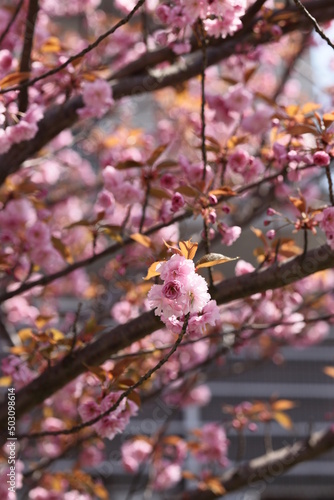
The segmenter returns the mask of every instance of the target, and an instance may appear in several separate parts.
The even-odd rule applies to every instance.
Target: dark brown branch
[[[328,183],[329,191],[329,197],[331,205],[334,206],[334,198],[333,185],[333,181],[331,176],[330,165],[327,165],[326,168],[326,175]]]
[[[29,433],[20,435],[16,435],[18,439],[27,438],[40,438],[48,436],[70,435],[78,432],[85,428],[90,427],[106,416],[115,411],[119,406],[121,402],[146,381],[167,362],[176,351],[180,345],[186,332],[190,313],[185,318],[182,329],[177,339],[167,354],[157,363],[134,383],[125,390],[111,407],[96,417],[67,429],[54,431],[45,431],[34,433]]]
[[[116,243],[93,255],[85,259],[75,262],[56,272],[31,281],[26,281],[14,290],[3,292],[0,296],[0,303],[38,286],[45,286],[60,278],[67,276],[75,270],[81,268],[86,267],[116,253],[118,251],[133,243],[132,238],[124,238],[123,243]],[[265,183],[272,181],[285,174],[289,171],[285,168],[274,174],[244,186],[236,190],[237,195],[256,188]],[[147,230],[143,234],[148,236],[158,231],[163,228],[175,223],[180,222],[192,216],[193,212],[186,212],[175,217],[168,222],[155,225]],[[254,212],[249,212],[249,219],[240,221],[237,223],[245,226],[254,216]],[[315,167],[314,165],[305,165],[296,170],[304,170]],[[226,195],[220,198],[226,200],[230,197]],[[271,195],[270,193],[267,195],[269,200]],[[127,217],[122,226],[126,224]],[[210,252],[206,247],[206,253]],[[264,205],[261,202],[261,207]]]
[[[140,7],[144,4],[145,0],[139,0],[135,6],[128,15],[115,24],[112,28],[98,37],[95,41],[80,52],[68,58],[64,63],[41,75],[35,78],[15,86],[9,87],[1,91],[0,89],[0,95],[11,91],[18,90],[31,86],[39,81],[55,74],[64,69],[73,62],[82,57],[98,46],[105,39],[112,34],[120,27],[128,23],[133,16]],[[37,0],[32,0],[33,4]]]
[[[35,26],[39,9],[39,0],[30,0],[29,3],[26,24],[24,38],[23,48],[21,56],[20,67],[20,72],[29,72],[31,68],[31,53],[33,45],[34,35]],[[23,86],[19,94],[19,101],[18,106],[19,112],[23,113],[27,110],[28,106],[28,86]]]
[[[43,118],[39,123],[39,129],[35,137],[29,141],[24,141],[14,146],[6,153],[0,156],[0,184],[4,182],[7,176],[19,170],[21,163],[36,153],[63,130],[72,126],[78,121],[77,110],[84,105],[81,96],[76,96],[61,106],[56,106],[48,110]],[[150,74],[144,73],[121,79],[112,86],[114,99],[117,100],[125,96],[131,96],[155,91],[170,86],[174,86],[200,74],[202,70],[202,55],[200,50],[194,53],[184,56],[183,60],[178,62],[163,70],[157,70]],[[238,31],[234,37],[219,41],[216,45],[207,48],[207,66],[212,66],[227,58],[236,51],[236,47],[241,45],[241,52],[249,52],[250,47],[268,43],[273,40],[270,35],[266,34],[254,39],[252,29]],[[286,23],[282,30],[284,34],[300,29],[307,29],[312,23],[298,15],[299,9],[292,7],[274,12],[267,22],[276,22],[280,15],[284,14]],[[334,4],[328,0],[313,0],[307,3],[308,9],[320,21],[328,21],[334,18]]]
[[[85,267],[85,268],[92,264],[97,262],[108,256],[117,252],[134,243],[133,239],[125,237],[122,243],[116,243],[93,255],[85,259],[75,262],[56,272],[31,281],[23,282],[20,287],[15,290],[5,292],[0,295],[0,303],[1,303],[13,297],[38,286],[45,286],[60,278],[65,277],[77,269]],[[190,216],[190,214],[186,212],[175,217],[167,223],[161,223],[152,227],[142,234],[149,236],[163,228],[181,221]]]
[[[135,342],[145,337],[162,326],[159,318],[151,311],[143,314],[139,317],[105,332],[101,337],[84,348],[63,359],[56,365],[47,369],[39,376],[16,394],[16,415],[17,419],[42,402],[86,370],[85,365],[100,365],[112,355]],[[264,291],[283,287],[317,272],[334,266],[334,253],[327,244],[313,250],[308,251],[306,255],[287,260],[283,263],[278,263],[264,270],[225,280],[211,292],[212,297],[217,300],[217,304],[223,304]],[[0,424],[5,430],[7,415],[7,406],[3,403],[0,407]],[[1,438],[6,439],[5,432]]]
[[[311,434],[307,439],[298,441],[291,445],[284,446],[284,447],[272,452],[253,459],[238,466],[232,467],[219,478],[223,487],[228,493],[246,487],[252,488],[252,484],[260,481],[264,483],[273,481],[271,478],[279,477],[287,471],[298,464],[315,458],[330,450],[334,447],[334,424],[330,428]],[[216,494],[208,490],[206,491],[194,491],[186,492],[178,498],[180,500],[213,500],[221,497],[221,494]]]

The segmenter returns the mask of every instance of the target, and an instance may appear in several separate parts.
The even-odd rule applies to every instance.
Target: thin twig
[[[3,94],[12,91],[21,89],[32,85],[41,80],[53,75],[66,68],[70,64],[80,58],[84,56],[99,45],[105,39],[112,34],[120,27],[128,23],[133,16],[140,7],[144,4],[145,0],[139,0],[135,6],[130,13],[118,22],[110,29],[98,37],[94,42],[90,44],[84,49],[78,53],[70,57],[62,64],[30,80],[30,79],[19,85],[14,86],[6,88],[7,89],[0,90],[0,94]]]
[[[15,290],[8,291],[0,295],[0,303],[33,288],[37,286],[44,286],[49,284],[55,280],[66,276],[77,269],[88,266],[120,250],[129,245],[134,243],[133,239],[129,238],[125,238],[122,242],[113,244],[102,251],[85,259],[73,263],[64,268],[63,269],[52,274],[47,275],[30,282],[25,283]],[[177,222],[180,222],[188,217],[188,213],[186,212],[175,217],[170,221],[166,223],[161,223],[156,225],[145,231],[144,235],[149,235],[154,233],[165,227],[167,227]]]
[[[157,371],[164,365],[175,352],[181,343],[186,332],[189,318],[189,312],[186,317],[181,331],[176,341],[170,351],[151,369],[144,374],[137,382],[132,385],[125,391],[121,395],[115,403],[107,410],[91,420],[84,422],[71,428],[57,431],[47,431],[35,433],[29,433],[17,435],[18,440],[25,438],[34,439],[49,436],[67,435],[76,433],[80,431],[84,428],[92,426],[103,418],[117,409],[122,401],[124,399],[131,394],[134,390],[140,386],[146,381]]]
[[[205,134],[206,123],[205,118],[205,106],[206,102],[205,95],[205,74],[207,63],[207,53],[206,46],[207,40],[206,42],[205,34],[203,34],[202,39],[202,50],[203,62],[201,74],[201,126],[202,124],[201,131],[201,144],[203,167],[203,171],[202,180],[204,181],[206,177],[207,163],[207,156]],[[203,27],[202,29],[203,33],[204,31]]]
[[[202,180],[205,181],[206,177],[207,169],[207,159],[206,142],[205,131],[206,127],[205,112],[205,106],[206,102],[205,93],[205,74],[207,63],[207,46],[206,48],[207,41],[205,35],[204,29],[202,23],[200,26],[201,31],[202,53],[202,58],[201,85],[201,145],[203,168]],[[209,230],[207,222],[204,216],[203,218],[204,240],[205,250],[208,255],[210,253]],[[209,266],[208,271],[209,285],[211,289],[213,286],[213,282],[212,271]]]
[[[310,13],[303,4],[300,0],[294,0],[295,3],[304,13],[307,16],[314,26],[315,31],[320,35],[322,39],[326,41],[329,46],[334,50],[334,46],[330,39],[328,38],[320,27],[317,21]]]
[[[0,46],[1,44],[8,33],[10,29],[15,21],[24,2],[24,0],[20,0],[18,3],[14,12],[5,29],[0,36]]]

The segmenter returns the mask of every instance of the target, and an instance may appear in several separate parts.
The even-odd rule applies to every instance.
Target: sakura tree
[[[149,0],[104,2],[99,1],[3,0],[0,7],[0,248],[2,375],[3,401],[0,408],[2,447],[0,469],[2,498],[87,500],[113,498],[102,482],[88,472],[105,460],[104,450],[155,397],[175,411],[188,405],[206,406],[211,394],[203,379],[209,367],[229,362],[229,352],[258,352],[260,356],[275,356],[283,346],[311,347],[329,336],[334,314],[334,197],[331,164],[334,153],[334,115],[329,88],[326,104],[315,102],[307,89],[299,88],[292,74],[302,54],[323,40],[333,49],[327,28],[334,15],[332,0],[279,1],[269,0]],[[289,427],[288,411],[295,403],[286,399],[271,399],[225,407],[230,423],[224,426],[221,414],[189,435],[171,435],[166,421],[157,434],[127,435],[119,452],[125,473],[145,475],[144,491],[166,498],[213,499],[269,476],[278,463],[284,472],[298,463],[312,459],[334,447],[334,424],[311,434],[307,442],[300,440],[247,462],[233,463],[229,459],[229,431],[257,430],[257,423],[275,421]],[[62,458],[77,452],[70,471],[61,467]],[[327,366],[324,373],[333,378],[334,366]],[[329,72],[333,59],[322,62]],[[189,463],[198,463],[196,470],[189,469]]]

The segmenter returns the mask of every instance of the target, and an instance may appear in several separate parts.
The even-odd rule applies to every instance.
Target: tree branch
[[[18,3],[12,16],[3,32],[1,33],[0,38],[0,46],[10,30],[11,27],[14,23],[20,10],[21,10],[24,0],[20,0]]]
[[[74,351],[71,355],[64,358],[54,366],[47,368],[40,376],[16,393],[16,415],[17,419],[49,397],[79,375],[86,371],[85,365],[100,365],[112,355],[164,326],[151,310],[123,325],[108,330],[95,341],[78,351]],[[309,251],[303,256],[299,256],[281,263],[277,263],[264,270],[255,272],[225,280],[211,291],[212,298],[216,299],[218,304],[223,304],[271,289],[281,288],[314,273],[334,266],[334,253],[327,244]],[[7,406],[4,402],[0,407],[0,425],[5,430],[7,419]],[[6,439],[6,433],[2,432],[0,441]]]
[[[39,129],[34,139],[16,144],[6,153],[0,156],[0,184],[4,182],[7,176],[19,170],[21,163],[36,153],[63,130],[72,126],[78,121],[77,110],[83,106],[82,96],[76,96],[60,106],[55,106],[47,111],[44,117],[39,123]],[[163,70],[155,70],[150,73],[144,72],[138,75],[122,78],[112,85],[114,99],[118,100],[125,96],[131,96],[154,91],[184,82],[200,74],[202,70],[202,54],[200,50],[185,56],[181,60]],[[207,67],[212,66],[227,58],[236,51],[236,47],[241,45],[241,52],[249,52],[250,48],[273,41],[272,36],[267,34],[254,38],[252,24],[245,30],[241,30],[232,37],[217,41],[212,41],[211,46],[207,48]],[[300,29],[306,29],[312,26],[312,21],[298,15],[299,11],[298,7],[291,7],[276,11],[268,18],[267,22],[279,22],[280,16],[284,16],[285,24],[282,29],[284,34]],[[309,12],[317,18],[319,22],[328,21],[334,18],[334,3],[328,0],[313,0],[306,3]],[[161,51],[162,55],[166,57],[166,51]],[[158,62],[164,62],[164,58]]]
[[[300,7],[301,10],[312,23],[315,30],[321,37],[322,39],[326,41],[329,46],[334,50],[334,46],[330,39],[328,38],[320,27],[315,17],[313,17],[304,4],[299,0],[294,0],[295,4]]]
[[[20,67],[20,72],[29,72],[31,68],[31,53],[33,45],[34,34],[35,26],[39,9],[39,0],[30,0],[28,9],[23,47],[21,56]],[[19,101],[18,106],[19,112],[23,113],[27,110],[28,106],[28,86],[23,86],[19,94]]]
[[[122,243],[115,243],[109,246],[100,252],[92,255],[88,258],[77,261],[52,274],[46,275],[31,281],[23,282],[16,290],[6,291],[0,295],[0,304],[13,297],[21,294],[38,286],[46,286],[56,280],[69,275],[71,273],[77,269],[90,266],[92,264],[123,249],[131,244],[134,244],[134,240],[129,237],[123,239]],[[186,212],[175,217],[167,223],[161,223],[154,226],[147,230],[143,234],[148,236],[158,231],[163,228],[175,223],[180,222],[191,215],[187,212]]]
[[[299,463],[311,460],[328,451],[334,448],[334,424],[329,428],[312,434],[305,440],[301,440],[274,451],[251,460],[238,466],[233,467],[224,473],[220,478],[221,483],[226,492],[231,492],[251,485],[257,482],[261,481],[265,483],[272,478],[279,477],[287,471]],[[179,500],[213,500],[221,497],[223,495],[207,490],[205,491],[192,491],[186,492],[179,497]]]
[[[4,94],[13,91],[26,89],[39,81],[57,73],[64,69],[73,62],[82,57],[98,46],[105,39],[116,31],[120,27],[128,23],[139,8],[144,4],[145,0],[139,0],[130,13],[118,22],[110,29],[98,37],[94,42],[78,53],[70,57],[62,64],[42,74],[37,77],[17,85],[0,90],[0,94]],[[35,9],[37,15],[36,5],[38,9],[38,0],[31,0],[29,7],[28,19],[31,22],[27,24],[28,32],[28,39],[29,41],[30,28],[34,29],[34,25],[36,17],[33,13]]]

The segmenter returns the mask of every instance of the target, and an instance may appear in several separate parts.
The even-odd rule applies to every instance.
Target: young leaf
[[[105,382],[106,378],[106,373],[104,369],[99,366],[96,366],[88,365],[85,363],[82,364],[92,373],[103,383]]]
[[[289,199],[291,202],[301,213],[306,212],[306,203],[304,197],[300,196],[302,197],[298,198],[290,196]]]
[[[173,254],[177,254],[181,256],[183,255],[181,250],[177,248],[172,246],[173,245],[169,245],[164,239],[164,243],[167,248],[171,250],[172,250]]]
[[[195,265],[196,269],[207,267],[210,267],[228,262],[239,259],[239,257],[231,258],[228,257],[221,254],[214,253],[210,253],[205,255],[200,259],[197,261]]]
[[[62,48],[60,40],[57,37],[51,36],[43,43],[40,49],[42,53],[55,53],[59,52]]]
[[[91,227],[93,223],[85,219],[84,219],[77,221],[66,226],[65,227],[64,229],[69,229],[80,226]]]
[[[333,111],[329,113],[325,113],[323,116],[323,121],[326,128],[330,126],[333,123],[334,119],[334,111]]]
[[[156,164],[155,168],[159,170],[160,169],[175,167],[179,165],[179,164],[177,161],[173,160],[167,160],[169,159],[161,161],[157,164]]]
[[[281,399],[283,400],[278,400],[273,402],[272,405],[271,404],[273,410],[279,410],[277,411],[288,410],[294,408],[296,405],[296,403],[292,401]]]
[[[161,274],[156,269],[158,265],[159,264],[163,262],[164,261],[157,261],[150,265],[150,266],[148,270],[147,274],[144,278],[144,280],[148,280],[152,278],[153,277],[159,276]]]
[[[35,323],[37,327],[37,328],[42,329],[50,320],[54,318],[54,315],[40,315],[35,319]]]
[[[123,162],[119,162],[119,163],[115,165],[115,168],[121,170],[132,168],[138,168],[143,167],[143,163],[133,160],[127,160]]]
[[[321,105],[316,103],[311,102],[307,102],[302,106],[301,110],[305,115],[313,112],[321,108]]]
[[[12,377],[10,376],[2,376],[4,377],[0,377],[0,387],[8,387],[12,382]]]
[[[182,185],[184,186],[180,186],[175,190],[178,192],[183,195],[190,197],[195,197],[199,195],[200,194],[198,190],[188,185]]]
[[[236,194],[236,193],[233,189],[228,186],[222,186],[222,187],[209,191],[209,195],[224,196],[235,196]]]
[[[325,374],[333,378],[334,378],[334,366],[328,366],[324,368],[323,371]]]
[[[31,73],[27,72],[15,72],[6,76],[0,80],[0,89],[3,89],[18,84],[24,80],[28,79]]]
[[[64,339],[65,336],[64,335],[61,331],[55,328],[49,328],[46,333],[50,335],[52,340],[55,342],[59,341],[60,340]]]
[[[267,242],[265,237],[263,233],[260,229],[254,227],[250,227],[251,231],[265,244],[263,245],[267,245]]]
[[[199,488],[202,489],[208,489],[214,493],[215,495],[220,496],[225,495],[226,491],[224,487],[221,483],[218,477],[209,477],[199,484]]]
[[[128,399],[132,401],[139,407],[141,406],[141,401],[140,397],[138,393],[134,391],[132,391],[127,397]]]
[[[295,124],[291,125],[293,126],[287,127],[287,132],[292,135],[300,135],[308,133],[315,134],[317,134],[317,129],[315,126],[308,124]]]
[[[273,418],[284,428],[289,430],[292,429],[293,425],[292,421],[290,417],[284,413],[279,411],[275,411],[273,414]]]
[[[193,260],[194,257],[196,253],[198,247],[198,243],[194,243],[189,240],[187,241],[181,241],[179,242],[179,246],[183,256],[187,259],[192,260]]]
[[[156,161],[163,153],[166,149],[168,145],[169,144],[164,144],[162,145],[161,145],[154,150],[150,158],[148,159],[147,164],[147,165],[152,166]]]
[[[150,248],[152,244],[151,239],[147,236],[143,235],[139,233],[135,233],[131,235],[130,234],[131,239],[132,239],[138,243],[146,247],[146,248]]]
[[[182,472],[182,476],[184,479],[193,480],[197,480],[198,478],[193,472],[186,470]]]
[[[166,191],[162,189],[153,187],[153,188],[150,189],[150,195],[156,198],[161,199],[171,199],[172,197],[173,196]]]
[[[52,236],[51,239],[53,247],[59,252],[66,261],[67,263],[71,264],[73,263],[73,259],[67,246],[63,243],[61,239],[57,238],[54,236]]]
[[[33,336],[33,332],[31,328],[25,328],[20,330],[19,330],[18,334],[20,338],[21,341],[23,342],[28,339],[32,337]]]

